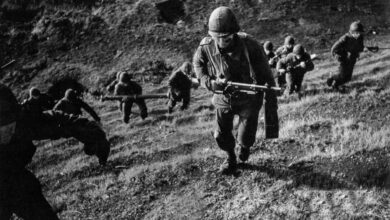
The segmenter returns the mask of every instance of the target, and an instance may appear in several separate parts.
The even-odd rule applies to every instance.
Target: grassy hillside
[[[385,219],[390,216],[389,207],[390,172],[389,168],[390,102],[389,72],[390,52],[383,50],[376,54],[368,53],[363,54],[356,67],[352,82],[347,85],[343,93],[330,91],[323,85],[329,73],[336,70],[336,63],[328,58],[330,54],[323,54],[323,60],[317,61],[315,70],[307,74],[304,81],[305,93],[301,101],[295,97],[279,100],[279,113],[281,125],[280,138],[275,140],[264,140],[262,112],[259,121],[258,136],[248,164],[240,164],[240,174],[236,176],[221,176],[217,171],[225,156],[216,146],[210,133],[213,129],[214,112],[209,93],[202,89],[193,91],[191,106],[188,110],[167,115],[165,101],[147,101],[151,116],[143,122],[139,117],[135,106],[130,125],[123,124],[115,103],[99,103],[90,96],[88,100],[99,111],[112,145],[112,152],[107,167],[98,167],[96,159],[83,154],[80,144],[72,140],[42,142],[30,168],[37,174],[43,185],[45,194],[58,209],[62,219],[256,219],[335,219]],[[165,91],[165,85],[158,88],[151,84],[146,84],[146,91]],[[390,46],[389,37],[378,40],[384,46]]]
[[[100,91],[117,70],[127,70],[141,74],[147,74],[144,70],[150,67],[152,61],[161,61],[172,67],[176,67],[185,60],[191,59],[194,51],[202,38],[207,35],[207,21],[212,10],[221,5],[228,5],[233,9],[239,19],[242,30],[254,36],[261,42],[271,39],[276,45],[280,45],[286,35],[292,34],[311,51],[318,50],[328,50],[334,40],[345,32],[351,21],[359,19],[365,24],[368,30],[374,28],[380,32],[387,31],[390,22],[387,15],[390,4],[385,0],[368,1],[364,0],[336,1],[303,0],[299,1],[280,0],[274,1],[232,1],[228,0],[208,1],[171,1],[183,11],[168,14],[179,14],[170,18],[166,17],[167,12],[156,5],[160,0],[121,1],[107,0],[103,1],[85,0],[78,1],[26,0],[3,0],[1,4],[0,17],[0,63],[4,64],[13,59],[17,60],[16,64],[1,73],[0,80],[13,87],[22,97],[29,87],[33,85],[45,90],[65,76],[76,79],[92,91]],[[183,21],[177,26],[179,20]]]
[[[2,0],[0,16],[0,64],[16,58],[16,64],[0,73],[0,81],[10,86],[21,99],[32,84],[46,91],[52,84],[67,78],[78,80],[91,91],[100,91],[118,70],[128,70],[136,73],[140,82],[150,74],[147,70],[153,61],[160,61],[171,67],[176,67],[183,61],[189,59],[199,42],[207,33],[207,19],[212,10],[219,5],[229,5],[237,15],[243,30],[253,35],[261,42],[271,39],[278,46],[287,34],[292,34],[312,52],[320,53],[321,60],[317,61],[315,70],[306,74],[304,82],[304,96],[300,101],[297,97],[279,98],[280,139],[264,141],[263,112],[259,118],[258,136],[248,163],[240,165],[238,176],[222,176],[217,172],[225,154],[219,150],[211,134],[215,116],[210,94],[203,89],[193,90],[190,109],[167,115],[165,100],[147,101],[150,116],[143,122],[138,116],[137,106],[133,106],[133,113],[129,125],[123,124],[116,103],[101,103],[93,96],[87,93],[85,98],[98,112],[112,145],[112,152],[107,166],[99,167],[97,159],[84,155],[81,144],[75,140],[42,141],[36,143],[39,147],[29,167],[38,177],[42,184],[45,196],[56,209],[62,219],[335,219],[390,219],[389,205],[390,173],[389,166],[390,100],[389,73],[390,55],[389,50],[363,54],[357,64],[353,78],[343,92],[334,92],[325,87],[325,79],[338,68],[328,52],[332,42],[344,33],[350,22],[356,19],[362,20],[368,29],[375,28],[381,34],[375,38],[368,39],[366,43],[389,47],[388,21],[389,4],[387,0],[323,1],[318,0],[232,1],[225,0],[211,1],[183,1],[184,14],[167,23],[154,4],[161,1],[153,0],[56,1],[50,0],[20,1]],[[160,83],[155,84],[147,80],[143,85],[146,92],[159,93],[167,91],[166,78]],[[178,18],[184,21],[184,25],[177,25]]]

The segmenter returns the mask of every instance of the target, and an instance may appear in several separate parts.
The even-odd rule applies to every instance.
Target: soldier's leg
[[[140,99],[136,101],[136,102],[138,106],[140,111],[140,115],[142,119],[145,119],[148,115],[147,111],[147,107],[144,99]]]
[[[49,220],[57,220],[58,218],[54,212],[49,204],[44,197],[42,193],[40,184],[36,178],[33,174],[26,170],[18,176],[15,186],[12,193],[13,195],[13,201],[12,208],[14,213],[18,216],[24,219],[29,220],[38,220],[42,219]]]
[[[12,176],[8,174],[8,172],[2,173],[4,172],[0,172],[0,219],[5,219],[7,220],[11,218],[12,213],[10,205],[11,200],[11,196],[10,194],[12,185],[14,185]]]
[[[258,122],[258,117],[261,106],[261,104],[257,105],[259,106],[254,106],[250,108],[246,108],[242,109],[239,113],[239,122],[237,134],[237,142],[240,147],[240,151],[239,156],[240,160],[244,162],[248,160],[250,153],[250,147],[254,144],[256,137],[257,128]]]
[[[174,108],[176,104],[176,100],[172,97],[171,96],[168,102],[168,113],[172,113],[173,109]]]
[[[232,133],[233,125],[233,120],[234,116],[233,112],[229,109],[217,109],[216,112],[217,113],[216,120],[216,129],[214,133],[214,137],[220,149],[221,149],[227,153],[227,159],[221,167],[221,172],[225,174],[235,173],[237,163],[235,154],[234,150],[235,144],[235,139]]]
[[[303,72],[299,72],[301,73],[298,73],[296,77],[295,88],[295,89],[298,94],[301,90],[302,85],[304,77],[304,73]]]
[[[182,98],[183,104],[182,102],[181,110],[184,110],[188,108],[190,101],[190,91],[189,91],[182,93]]]
[[[122,109],[123,116],[123,120],[125,123],[129,123],[130,116],[133,103],[132,101],[127,101],[123,103],[123,111]]]
[[[288,95],[292,94],[294,91],[294,84],[293,77],[291,73],[287,73],[286,76],[285,80],[286,79],[287,88],[286,86],[285,94]]]

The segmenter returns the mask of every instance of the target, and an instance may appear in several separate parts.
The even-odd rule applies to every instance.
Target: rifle
[[[16,62],[16,60],[14,59],[9,62],[0,67],[0,69],[4,69]]]
[[[168,98],[168,95],[166,94],[146,94],[142,95],[129,95],[111,96],[101,96],[100,100],[101,102],[108,101],[124,101],[127,99],[133,100],[140,99],[155,99],[164,98]]]
[[[380,50],[385,50],[390,49],[390,48],[387,48],[383,47],[379,48],[378,46],[366,46],[368,47],[364,47],[369,51],[375,53],[379,51]]]
[[[240,92],[248,94],[255,94],[260,91],[269,92],[269,91],[273,91],[280,92],[282,88],[278,87],[271,87],[269,86],[252,84],[240,83],[228,81],[224,86],[224,89],[219,91],[216,91],[217,94],[233,94],[237,92]]]

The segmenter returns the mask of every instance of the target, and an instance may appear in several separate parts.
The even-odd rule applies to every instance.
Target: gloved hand
[[[211,80],[211,84],[213,92],[214,91],[223,91],[226,85],[227,80],[226,79],[222,79],[218,78],[215,80]]]
[[[304,69],[306,68],[306,64],[303,60],[302,62],[300,62],[299,66]]]

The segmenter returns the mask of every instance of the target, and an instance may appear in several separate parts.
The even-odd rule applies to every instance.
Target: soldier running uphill
[[[275,83],[263,49],[253,38],[244,33],[238,33],[240,28],[235,16],[230,8],[226,7],[219,7],[212,12],[209,19],[208,28],[210,37],[205,37],[201,42],[195,53],[193,61],[195,72],[200,80],[202,86],[210,91],[214,92],[213,102],[216,107],[216,128],[214,136],[219,147],[227,153],[227,159],[221,167],[222,174],[235,174],[237,167],[237,163],[235,151],[236,142],[240,148],[239,159],[244,162],[248,160],[250,153],[250,147],[255,143],[259,112],[263,103],[263,92],[259,92],[252,94],[237,92],[233,95],[214,93],[222,90],[227,81],[263,85],[266,83],[270,86],[274,86]],[[266,93],[265,98],[268,107],[267,112],[273,110],[277,116],[277,101],[275,93],[272,91]],[[233,129],[233,120],[235,115],[238,115],[239,119],[238,131],[236,140],[232,133]],[[208,71],[208,67],[213,70]]]
[[[293,52],[286,57],[280,60],[277,65],[277,70],[280,75],[285,75],[286,77],[287,87],[285,93],[287,96],[295,92],[300,94],[300,92],[305,73],[314,69],[314,65],[308,53],[306,53],[302,45],[299,44],[294,47]]]
[[[4,85],[0,84],[0,219],[5,220],[10,219],[13,213],[26,220],[54,220],[58,218],[47,201],[43,196],[41,186],[38,179],[25,167],[31,160],[36,150],[36,146],[31,141],[36,140],[66,138],[73,137],[84,143],[84,151],[89,155],[96,155],[99,159],[100,164],[105,164],[110,150],[108,141],[104,132],[96,123],[92,122],[87,119],[65,114],[61,112],[49,111],[41,112],[41,117],[33,117],[20,106],[11,90]]]
[[[119,83],[115,86],[115,90],[114,95],[120,96],[133,95],[141,95],[142,93],[142,87],[137,83],[131,80],[131,76],[127,73],[122,73],[124,74],[121,74]],[[137,104],[140,110],[140,115],[142,119],[144,119],[148,116],[147,109],[145,102],[145,100],[141,98],[135,100],[135,101],[130,99],[126,99],[122,102],[120,100],[119,107],[123,114],[123,121],[128,124],[130,117],[131,111],[133,103],[134,102]]]
[[[181,101],[183,102],[181,108],[180,106],[180,110],[184,110],[187,109],[190,101],[190,94],[192,82],[191,79],[191,72],[192,68],[190,62],[184,62],[181,67],[173,72],[170,77],[168,81],[169,90],[168,93],[169,100],[168,103],[168,113],[171,113],[177,102]]]
[[[87,112],[93,117],[95,121],[100,122],[100,118],[94,110],[89,105],[79,98],[77,96],[76,91],[72,89],[67,89],[69,90],[66,90],[64,98],[59,101],[58,102],[54,107],[53,110],[60,111],[61,111],[68,114],[72,114],[78,116],[82,115],[82,113],[81,109],[83,109]]]
[[[360,54],[364,49],[363,37],[364,30],[363,25],[358,21],[354,21],[350,26],[349,32],[342,36],[333,46],[331,50],[332,55],[336,58],[339,63],[338,73],[330,77],[327,81],[327,85],[335,89],[338,89],[338,87],[350,81],[352,76],[354,66]]]

